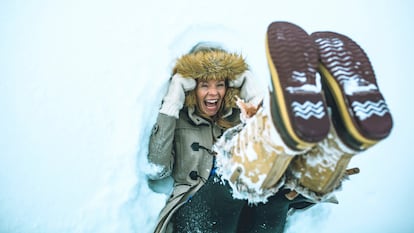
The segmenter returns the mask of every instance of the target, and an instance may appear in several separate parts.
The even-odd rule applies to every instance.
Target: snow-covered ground
[[[0,233],[50,233],[59,232],[116,233],[151,232],[156,217],[165,199],[165,195],[153,193],[148,187],[142,171],[146,168],[146,152],[149,132],[155,119],[158,105],[162,97],[174,58],[184,53],[198,40],[216,40],[244,53],[253,71],[264,82],[269,77],[264,52],[264,36],[269,22],[280,20],[296,23],[307,31],[330,30],[346,34],[358,42],[370,56],[381,89],[393,114],[395,125],[390,137],[373,148],[354,158],[351,165],[361,167],[361,173],[345,183],[343,191],[337,193],[340,205],[320,205],[290,218],[287,232],[327,233],[334,232],[382,233],[394,232],[405,233],[414,232],[412,192],[414,188],[414,168],[410,140],[414,127],[412,123],[412,67],[414,17],[411,12],[414,6],[410,1],[350,0],[339,3],[327,0],[301,1],[284,1],[216,0],[204,1],[80,0],[61,1],[51,0],[5,0],[0,2]]]

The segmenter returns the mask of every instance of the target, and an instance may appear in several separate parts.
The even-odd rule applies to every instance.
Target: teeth
[[[207,103],[209,103],[213,104],[218,102],[218,100],[206,100]]]

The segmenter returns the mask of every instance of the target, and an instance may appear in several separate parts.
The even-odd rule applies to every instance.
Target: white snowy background
[[[292,1],[211,0],[207,1],[181,0],[172,1],[108,0],[3,0],[0,4],[0,233],[78,233],[150,233],[156,217],[165,200],[165,195],[151,192],[143,175],[149,133],[156,116],[158,105],[163,95],[174,59],[186,52],[198,40],[214,40],[227,44],[244,54],[256,76],[265,82],[269,77],[264,50],[264,37],[268,23],[280,20],[289,21],[299,25],[309,33],[320,30],[336,31],[349,36],[362,46],[369,55],[377,76],[379,85],[393,114],[395,124],[391,136],[374,147],[354,158],[351,165],[361,167],[361,173],[345,183],[342,191],[337,194],[340,205],[322,204],[290,218],[286,232],[363,233],[414,232],[412,193],[414,189],[414,160],[411,141],[414,130],[412,104],[413,87],[414,21],[412,1],[361,0],[334,1],[330,0]]]

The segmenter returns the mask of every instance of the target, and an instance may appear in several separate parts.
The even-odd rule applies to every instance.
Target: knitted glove
[[[255,84],[253,80],[253,76],[251,72],[249,71],[245,71],[245,72],[238,76],[235,80],[229,81],[229,87],[240,88],[240,98],[247,102],[249,102],[255,105],[256,105],[261,101],[263,96],[262,95],[259,91],[258,87]]]
[[[180,74],[176,73],[171,79],[169,87],[167,93],[163,99],[163,103],[159,112],[167,115],[172,116],[178,119],[179,112],[182,108],[185,100],[185,92],[192,90],[196,87],[196,81],[191,78],[183,78]]]

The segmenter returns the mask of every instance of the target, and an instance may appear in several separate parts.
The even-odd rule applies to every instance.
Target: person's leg
[[[327,138],[320,142],[308,152],[296,157],[290,165],[290,176],[287,180],[286,185],[300,193],[319,201],[324,201],[341,185],[343,178],[360,170],[356,169],[346,170],[352,158],[360,152],[366,150],[387,137],[390,133],[393,125],[391,114],[377,83],[374,72],[368,57],[360,46],[346,36],[333,32],[316,32],[311,34],[312,39],[317,47],[320,59],[319,71],[322,78],[322,85],[330,114],[332,125]]]
[[[197,232],[210,233],[227,232],[229,233],[236,232],[240,213],[246,202],[247,201],[234,199],[230,191],[232,189],[227,185],[217,182],[218,178],[213,175],[206,183],[193,197],[176,212],[173,220],[175,227],[175,232],[178,233]]]
[[[292,160],[297,156],[308,151],[327,136],[330,126],[329,118],[321,89],[321,82],[316,75],[318,62],[318,54],[314,43],[306,32],[296,25],[286,22],[274,22],[268,26],[266,42],[266,52],[271,75],[270,93],[264,99],[263,104],[253,116],[248,120],[241,130],[224,135],[217,145],[218,172],[223,178],[228,180],[233,188],[233,192],[253,203],[259,203],[265,201],[270,196],[275,194],[285,181],[285,172]],[[265,224],[271,230],[282,230],[289,207],[287,199],[277,194],[271,199],[279,199],[266,206],[259,204],[260,208],[245,208],[242,213],[242,218],[247,220],[251,215],[258,216],[255,227]],[[249,227],[249,221],[242,221],[238,232],[245,232]]]
[[[283,233],[285,225],[288,211],[290,207],[289,205],[293,201],[289,201],[285,196],[286,190],[282,190],[275,195],[269,198],[266,204],[261,203],[256,206],[251,206],[250,208],[252,212],[251,221],[252,221],[250,231],[247,232],[254,233]]]
[[[252,225],[253,213],[254,215],[252,208],[247,204],[242,208],[239,220],[238,228],[237,229],[237,233],[248,233],[251,229]]]
[[[242,216],[246,216],[244,224],[240,225],[239,229],[238,233],[281,233],[284,231],[287,217],[290,209],[304,209],[309,208],[316,203],[309,202],[309,200],[301,195],[296,196],[293,200],[289,200],[285,195],[291,190],[283,189],[273,196],[269,198],[267,203],[261,203],[257,205],[247,206],[244,208]]]

